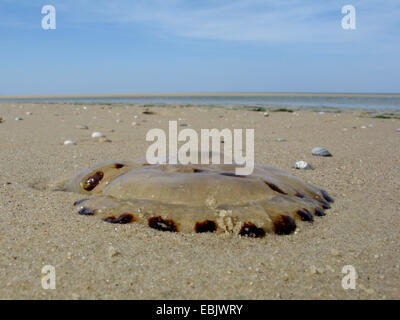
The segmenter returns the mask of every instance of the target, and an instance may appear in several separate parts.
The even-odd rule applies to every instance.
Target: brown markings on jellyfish
[[[114,167],[117,169],[120,169],[126,166],[123,164],[117,163],[115,165],[114,163]]]
[[[164,231],[177,232],[178,230],[177,226],[173,220],[165,219],[164,219],[160,216],[156,216],[158,217],[153,217],[148,219],[148,223],[149,227],[162,231]]]
[[[320,191],[324,199],[328,202],[333,203],[334,201],[334,200],[325,190],[321,189]]]
[[[296,214],[300,217],[302,221],[307,221],[311,222],[313,221],[313,217],[310,212],[306,209],[301,209],[297,211]]]
[[[193,172],[196,173],[201,173],[205,171],[200,169],[194,168],[193,167]]]
[[[196,223],[194,229],[196,233],[213,232],[217,230],[217,226],[215,222],[210,220],[204,220],[206,221]]]
[[[326,215],[322,209],[318,207],[316,208],[315,209],[315,215],[318,216],[324,216]]]
[[[295,195],[296,197],[301,198],[305,198],[305,194],[301,192],[297,191]]]
[[[260,238],[265,236],[265,232],[264,229],[258,227],[252,223],[248,222],[246,222],[242,227],[239,233],[241,236],[245,236],[253,238]]]
[[[324,201],[320,201],[320,203],[323,209],[330,209],[331,207],[328,203]]]
[[[103,220],[106,222],[107,222],[115,224],[124,224],[129,223],[134,221],[135,219],[133,215],[129,213],[123,213],[125,214],[121,214],[118,218],[116,218],[113,216],[108,217]]]
[[[285,215],[281,215],[278,219],[274,221],[274,232],[279,235],[287,235],[291,233],[296,230],[296,225],[293,219],[289,216]]]
[[[81,215],[86,215],[90,216],[95,214],[95,210],[92,210],[84,207],[80,209],[78,213]]]
[[[282,194],[287,194],[279,188],[279,187],[274,184],[267,181],[265,181],[263,182],[267,185],[273,190]]]
[[[84,190],[88,191],[92,191],[100,182],[103,178],[104,177],[104,173],[101,171],[97,171],[96,173],[89,177],[84,181],[82,186]]]

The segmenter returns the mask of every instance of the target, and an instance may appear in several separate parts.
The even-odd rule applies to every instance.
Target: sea
[[[308,95],[301,94],[297,95],[280,94],[268,95],[226,95],[168,95],[164,96],[160,95],[126,96],[99,97],[83,98],[78,97],[58,98],[24,98],[2,99],[0,98],[0,102],[62,103],[112,103],[135,104],[170,104],[193,105],[209,105],[225,107],[246,106],[263,106],[302,107],[339,108],[374,109],[391,110],[400,110],[400,94],[391,94],[372,94],[364,95],[360,94],[348,95],[350,94],[320,95],[316,94]]]

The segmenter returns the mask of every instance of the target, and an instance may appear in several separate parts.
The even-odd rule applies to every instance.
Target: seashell
[[[283,138],[277,138],[276,141],[279,142],[286,142],[287,140]]]
[[[313,169],[312,166],[305,161],[298,161],[295,163],[295,167],[296,169],[311,170]]]
[[[26,112],[26,115],[32,115],[34,113],[30,112]]]
[[[331,157],[332,155],[326,148],[320,147],[316,147],[312,149],[312,154],[318,156]]]
[[[70,140],[66,140],[65,142],[64,140],[64,145],[76,145],[76,143],[74,141]]]
[[[86,130],[89,129],[87,125],[83,125],[79,124],[81,125],[76,125],[75,128],[80,129]]]
[[[363,125],[362,127],[361,125],[361,129],[366,129],[367,127]]]
[[[16,117],[15,120],[17,121],[19,121],[24,120],[20,117]]]
[[[263,113],[264,117],[269,117],[269,113],[267,112],[265,112]]]
[[[93,138],[104,138],[106,137],[103,133],[99,132],[93,132],[91,136]]]

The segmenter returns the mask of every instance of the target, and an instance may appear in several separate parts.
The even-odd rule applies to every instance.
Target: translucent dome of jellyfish
[[[325,216],[324,210],[329,209],[333,200],[326,191],[304,182],[285,172],[269,165],[255,164],[252,175],[237,175],[235,170],[238,166],[234,164],[171,164],[165,163],[149,164],[144,161],[112,161],[100,163],[80,172],[66,185],[65,190],[85,194],[85,199],[75,202],[75,206],[80,215],[96,217],[106,222],[116,224],[139,223],[161,231],[193,233],[213,232],[218,233],[227,232],[255,238],[262,238],[268,233],[286,235],[294,232],[298,223],[311,223],[315,216]]]

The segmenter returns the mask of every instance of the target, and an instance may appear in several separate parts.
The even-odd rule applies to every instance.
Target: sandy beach
[[[310,108],[288,112],[258,112],[239,108],[231,109],[202,106],[154,106],[149,109],[155,114],[144,114],[145,106],[79,104],[0,103],[0,201],[0,299],[400,299],[400,170],[400,119],[379,119],[359,109],[321,113]],[[81,170],[102,161],[113,160],[130,160],[143,158],[150,143],[145,140],[146,134],[152,127],[167,130],[169,119],[199,131],[203,128],[255,128],[255,162],[273,165],[329,192],[335,201],[325,217],[317,218],[312,224],[300,223],[297,233],[286,236],[270,234],[260,240],[225,234],[192,234],[161,232],[139,224],[113,225],[91,217],[78,215],[73,205],[83,195],[53,190]],[[56,270],[56,290],[46,290],[41,285],[42,267],[51,264]],[[342,268],[347,265],[353,266],[357,272],[356,289],[342,289]],[[313,157],[311,149],[319,146],[327,148],[334,157]],[[297,160],[306,160],[315,170],[297,170],[293,168]],[[104,133],[111,142],[100,142],[90,137],[95,130]],[[73,140],[77,145],[64,145],[65,140]],[[87,125],[88,129],[78,129],[76,125]],[[278,143],[278,137],[287,140]]]

